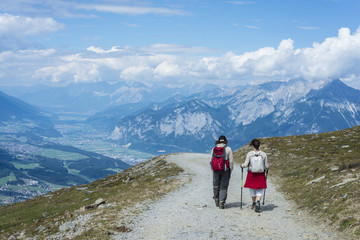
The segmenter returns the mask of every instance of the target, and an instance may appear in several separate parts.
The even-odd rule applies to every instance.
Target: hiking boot
[[[219,207],[219,199],[215,199],[216,208],[217,207]]]
[[[255,212],[260,212],[260,203],[258,202],[255,206]]]
[[[225,202],[220,202],[219,207],[220,209],[224,209],[225,207]]]
[[[256,204],[257,203],[253,202],[251,208],[253,210],[255,208]]]

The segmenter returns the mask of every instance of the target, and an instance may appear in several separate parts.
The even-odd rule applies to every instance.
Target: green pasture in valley
[[[67,160],[80,160],[88,158],[87,156],[77,153],[69,152],[53,149],[45,148],[47,149],[42,149],[40,155],[41,156],[49,158],[55,158],[57,159],[66,161]]]

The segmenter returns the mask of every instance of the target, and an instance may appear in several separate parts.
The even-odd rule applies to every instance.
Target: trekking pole
[[[266,189],[264,189],[264,192],[263,203],[262,203],[264,206],[265,202],[265,197]],[[268,170],[267,168],[265,175],[265,179],[267,180]]]
[[[241,167],[241,203],[240,207],[242,210],[242,200],[243,186],[243,167]]]

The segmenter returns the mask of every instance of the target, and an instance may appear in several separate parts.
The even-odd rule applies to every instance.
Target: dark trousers
[[[219,199],[221,203],[222,202],[226,202],[228,186],[229,186],[230,174],[230,170],[228,170],[224,172],[222,171],[213,171],[213,185],[214,199]]]

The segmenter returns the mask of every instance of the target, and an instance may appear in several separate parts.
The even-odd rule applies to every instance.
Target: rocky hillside
[[[23,202],[0,207],[0,239],[85,239],[89,238],[102,239],[109,239],[114,232],[131,231],[118,221],[122,218],[124,222],[129,221],[129,216],[146,209],[146,205],[158,197],[160,197],[180,185],[183,181],[176,181],[175,176],[179,174],[183,170],[173,164],[168,164],[162,157],[158,157],[130,168],[122,172],[88,184],[67,188]]]
[[[278,189],[290,200],[295,201],[299,209],[306,210],[315,216],[337,229],[356,238],[360,236],[360,130],[360,126],[334,132],[330,132],[319,134],[297,136],[268,138],[261,139],[262,145],[261,149],[268,154],[270,167],[269,177],[279,185]],[[244,161],[246,154],[251,148],[248,146],[244,146],[235,153],[235,158],[239,161]]]

